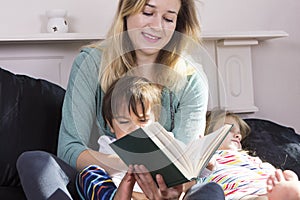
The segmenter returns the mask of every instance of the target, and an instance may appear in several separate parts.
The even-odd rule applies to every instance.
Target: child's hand
[[[129,166],[129,168],[127,172],[123,178],[120,184],[114,197],[114,200],[130,200],[132,196],[133,188],[136,181],[134,177],[133,171],[133,167],[131,166]]]
[[[216,162],[216,155],[214,155],[209,162],[206,168],[211,171],[214,171],[215,170],[217,165]]]

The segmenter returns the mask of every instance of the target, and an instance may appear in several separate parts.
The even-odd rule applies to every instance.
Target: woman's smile
[[[147,41],[153,43],[154,43],[161,39],[161,37],[155,36],[155,35],[144,32],[142,32],[142,34]]]

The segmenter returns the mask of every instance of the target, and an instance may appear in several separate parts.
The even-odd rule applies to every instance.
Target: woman
[[[102,100],[105,92],[112,82],[128,73],[139,74],[161,85],[162,97],[162,114],[160,123],[169,131],[173,132],[176,138],[186,143],[204,133],[205,117],[208,99],[208,90],[205,76],[201,73],[196,73],[195,65],[191,64],[190,59],[185,59],[182,49],[187,49],[187,45],[193,45],[198,44],[200,30],[193,0],[120,0],[114,22],[109,31],[106,40],[83,49],[76,58],[73,64],[63,105],[61,126],[59,135],[58,150],[58,158],[43,152],[28,152],[21,155],[17,164],[23,187],[27,197],[31,199],[46,199],[59,193],[69,198],[76,198],[74,180],[77,173],[75,169],[80,170],[89,165],[94,164],[99,165],[111,175],[121,170],[127,169],[121,160],[116,156],[104,154],[90,148],[90,142],[96,141],[93,136],[99,137],[99,133],[113,136],[108,129],[104,128],[104,120],[101,114]],[[159,199],[179,197],[180,191],[174,194],[174,188],[167,188],[161,176],[157,182],[161,183],[158,187],[154,181],[139,183],[146,196]],[[138,173],[141,181],[148,177],[149,173]],[[37,177],[47,177],[47,180],[41,182]],[[142,169],[139,165],[135,171]],[[194,42],[188,44],[188,40]]]

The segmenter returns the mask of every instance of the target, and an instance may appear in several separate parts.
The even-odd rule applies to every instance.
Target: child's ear
[[[109,121],[106,120],[106,122],[112,134],[113,133],[115,132],[112,126],[109,122]]]

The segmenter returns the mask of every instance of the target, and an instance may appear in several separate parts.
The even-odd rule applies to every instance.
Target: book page
[[[158,128],[159,128],[167,140],[168,141],[172,141],[172,145],[168,145],[167,147],[173,155],[177,155],[176,158],[177,160],[178,158],[179,163],[183,165],[185,169],[190,173],[188,174],[192,174],[193,170],[193,166],[192,162],[189,157],[185,154],[186,145],[182,142],[173,137],[159,124]],[[162,137],[162,134],[159,134],[158,138],[160,138],[161,135]],[[162,141],[164,140],[160,140]],[[179,152],[176,152],[177,151]]]
[[[232,125],[227,124],[225,125],[219,129],[203,137],[193,141],[186,146],[185,154],[189,157],[192,162],[193,168],[193,174],[194,176],[198,176],[200,172],[204,169],[215,152],[221,144],[229,132],[232,126]]]
[[[183,143],[182,144],[173,137],[157,122],[154,123],[142,129],[144,129],[144,130],[153,141],[169,158],[186,177],[188,179],[194,178],[193,177],[193,167],[192,163],[189,158],[185,153]]]

